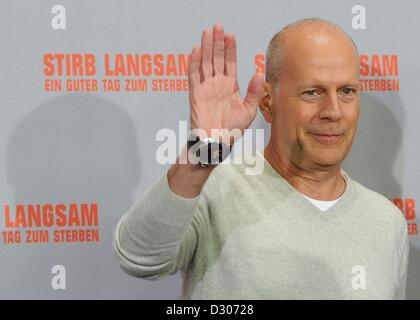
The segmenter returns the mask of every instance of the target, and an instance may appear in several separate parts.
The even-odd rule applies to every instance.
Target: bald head
[[[266,81],[271,84],[277,83],[281,75],[285,73],[291,64],[289,62],[292,57],[298,55],[308,55],[318,53],[322,50],[329,50],[332,52],[338,48],[339,52],[335,51],[336,55],[341,53],[353,55],[358,66],[358,50],[355,44],[348,34],[343,31],[340,27],[329,21],[315,18],[300,20],[288,25],[274,35],[269,44],[266,55]]]
[[[265,95],[258,105],[264,117],[271,125],[271,135],[267,149],[271,151],[285,169],[293,172],[317,170],[334,172],[340,177],[340,165],[350,150],[356,131],[359,112],[359,57],[357,49],[350,37],[337,26],[328,21],[317,19],[306,19],[294,23],[286,27],[274,36],[268,48],[266,72]]]

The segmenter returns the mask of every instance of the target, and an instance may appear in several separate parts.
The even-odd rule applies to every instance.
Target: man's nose
[[[332,92],[325,95],[324,94],[324,98],[321,103],[320,118],[323,119],[329,119],[332,121],[336,121],[340,119],[343,115],[338,95],[336,92]]]

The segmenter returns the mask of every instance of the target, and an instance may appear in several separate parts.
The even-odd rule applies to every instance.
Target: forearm
[[[135,276],[146,278],[156,278],[174,270],[176,260],[180,266],[188,259],[189,253],[194,250],[195,242],[195,236],[190,234],[182,251],[183,257],[176,257],[181,241],[187,236],[187,232],[191,225],[194,213],[197,206],[200,192],[211,171],[206,168],[177,163],[173,165],[171,169],[158,181],[147,190],[143,196],[123,217],[117,227],[114,242],[114,248],[120,262],[121,267],[127,272]]]

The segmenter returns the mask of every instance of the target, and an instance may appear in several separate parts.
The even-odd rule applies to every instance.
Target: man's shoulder
[[[212,171],[204,187],[204,192],[220,190],[220,189],[235,190],[247,188],[261,180],[263,172],[264,163],[258,156],[250,154],[238,155],[227,158]]]
[[[212,173],[213,178],[217,180],[222,180],[226,182],[237,179],[241,180],[249,177],[258,175],[263,173],[264,160],[257,155],[251,154],[239,155],[233,155],[227,158],[214,169]]]
[[[405,224],[406,222],[404,217],[400,209],[389,199],[380,193],[367,187],[359,182],[352,179],[354,185],[356,190],[358,202],[362,204],[369,213],[370,214],[374,214],[376,219],[385,219],[388,221],[398,224]]]

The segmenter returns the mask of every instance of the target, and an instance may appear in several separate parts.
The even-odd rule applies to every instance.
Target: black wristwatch
[[[228,145],[222,142],[220,142],[216,139],[211,137],[207,138],[201,139],[191,131],[188,136],[187,146],[188,152],[194,156],[198,161],[201,167],[215,166],[222,162],[230,153],[232,149],[232,145]]]

